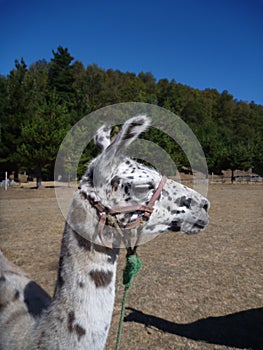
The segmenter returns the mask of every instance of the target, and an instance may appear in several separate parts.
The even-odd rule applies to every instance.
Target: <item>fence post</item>
[[[5,191],[7,191],[8,184],[7,181],[7,172],[5,172]]]

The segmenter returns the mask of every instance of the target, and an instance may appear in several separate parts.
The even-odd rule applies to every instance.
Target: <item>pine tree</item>
[[[21,143],[17,150],[17,159],[20,164],[27,167],[34,167],[37,180],[36,187],[39,188],[41,187],[42,174],[43,168],[49,166],[53,169],[54,164],[59,146],[70,127],[69,121],[70,117],[66,106],[58,104],[58,98],[55,93],[52,93],[47,100],[43,101],[43,104],[35,110],[31,120],[24,123],[21,133],[22,139]]]
[[[56,53],[54,50],[52,52],[54,57],[51,60],[49,68],[49,80],[50,88],[55,90],[59,98],[59,102],[65,103],[69,106],[71,106],[73,102],[74,96],[74,87],[73,89],[74,78],[73,69],[71,63],[74,59],[69,53],[67,48],[62,48],[64,47],[59,46]]]

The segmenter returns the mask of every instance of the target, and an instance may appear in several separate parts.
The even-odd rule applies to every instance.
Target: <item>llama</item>
[[[114,304],[116,269],[120,246],[132,244],[132,236],[142,239],[168,231],[182,231],[188,233],[196,233],[203,230],[209,221],[208,213],[209,205],[208,200],[195,191],[162,176],[157,172],[127,157],[125,153],[127,148],[150,124],[150,119],[145,116],[137,116],[126,121],[121,130],[111,143],[110,138],[110,129],[105,126],[99,129],[94,141],[102,147],[102,153],[91,162],[80,183],[79,189],[74,193],[71,207],[68,214],[62,239],[58,273],[54,295],[51,299],[48,294],[20,269],[10,262],[0,252],[0,350],[76,350],[102,350],[105,346],[110,326]]]

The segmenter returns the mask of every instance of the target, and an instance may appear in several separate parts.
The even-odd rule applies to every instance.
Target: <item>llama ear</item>
[[[137,139],[139,135],[147,129],[150,125],[151,119],[146,116],[143,115],[131,118],[124,123],[121,130],[105,152],[108,158],[111,154],[114,159],[120,155],[124,155],[127,148],[131,143]]]
[[[96,176],[105,178],[111,173],[111,169],[120,163],[125,155],[126,150],[129,145],[138,138],[139,135],[146,130],[150,125],[151,119],[144,115],[140,115],[132,118],[126,121],[123,125],[121,130],[115,138],[110,144],[102,153],[97,160],[95,165],[96,171]]]
[[[98,129],[95,136],[94,137],[94,143],[99,146],[102,150],[104,150],[109,146],[111,142],[110,139],[111,127],[107,125],[104,125]]]

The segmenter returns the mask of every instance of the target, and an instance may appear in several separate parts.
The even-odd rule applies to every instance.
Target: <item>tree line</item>
[[[255,172],[263,176],[263,106],[250,102],[236,100],[227,90],[220,93],[215,89],[199,90],[165,78],[157,81],[151,72],[133,73],[110,69],[104,69],[95,64],[89,64],[86,68],[81,61],[74,60],[67,48],[59,46],[56,51],[52,51],[53,56],[50,61],[39,60],[28,67],[23,59],[15,61],[15,66],[7,76],[0,75],[0,176],[6,171],[26,170],[39,178],[52,179],[55,160],[60,143],[73,125],[84,116],[100,108],[113,104],[124,102],[142,102],[160,106],[180,116],[191,128],[197,137],[204,151],[210,172],[219,173],[225,169],[251,169]],[[178,169],[188,166],[186,157],[180,148],[168,137],[152,131],[145,137],[167,150],[175,162]],[[98,149],[91,143],[84,153],[79,166],[79,172],[83,171],[83,165],[95,156]]]

